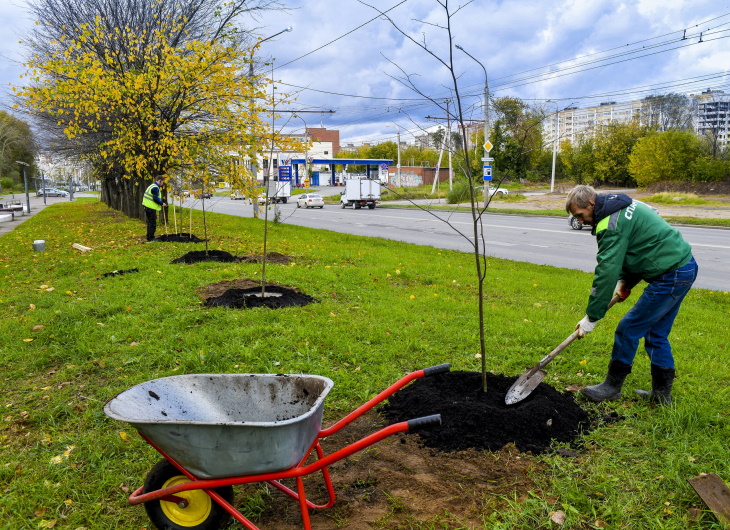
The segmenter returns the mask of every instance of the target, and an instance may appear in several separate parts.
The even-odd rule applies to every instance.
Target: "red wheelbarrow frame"
[[[312,530],[308,509],[324,509],[334,505],[336,497],[329,473],[328,466],[394,434],[440,425],[441,421],[440,415],[427,416],[393,424],[326,456],[320,446],[320,440],[329,437],[417,378],[448,372],[450,368],[450,364],[442,364],[410,373],[350,413],[327,429],[320,430],[315,440],[297,465],[284,471],[215,479],[198,479],[178,463],[144,435],[139,433],[150,445],[191,481],[151,492],[143,493],[144,486],[137,489],[129,496],[129,504],[136,505],[155,500],[173,502],[184,508],[187,504],[187,500],[175,494],[185,491],[202,490],[244,527],[250,530],[260,529],[246,518],[231,504],[214,491],[215,488],[259,482],[266,482],[299,502],[302,521],[305,530]],[[321,470],[329,497],[327,504],[318,505],[307,500],[302,477]],[[296,479],[296,492],[278,481],[290,478]],[[306,463],[314,450],[318,459],[307,465]]]

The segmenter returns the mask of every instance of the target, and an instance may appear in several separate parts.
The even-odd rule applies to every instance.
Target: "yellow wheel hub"
[[[200,525],[209,517],[212,507],[212,499],[202,490],[190,490],[177,493],[176,496],[186,499],[188,503],[188,507],[182,508],[177,503],[160,500],[160,505],[163,512],[170,521],[180,526],[193,527]],[[164,483],[163,488],[169,487],[189,482],[188,478],[182,475],[171,478]]]

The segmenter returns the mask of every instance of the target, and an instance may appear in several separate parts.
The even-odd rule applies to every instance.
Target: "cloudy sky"
[[[451,53],[466,118],[481,119],[485,75],[477,60],[486,66],[491,97],[514,96],[552,110],[570,105],[588,106],[607,101],[626,101],[669,92],[698,93],[709,88],[730,91],[730,2],[721,0],[463,0],[459,3],[449,0],[452,45],[458,44],[475,59],[449,45],[446,11],[434,0],[282,0],[289,10],[270,13],[257,20],[241,21],[266,38],[290,26],[294,29],[262,43],[261,52],[274,60],[277,89],[297,95],[297,101],[287,108],[309,111],[289,121],[288,130],[317,126],[340,130],[342,142],[382,141],[395,138],[398,130],[405,141],[424,128],[435,126],[446,115],[433,101],[444,102],[454,94],[450,71],[438,59],[449,62]],[[33,26],[22,0],[0,0],[2,19],[0,23],[0,84],[20,84],[23,33]],[[432,55],[417,44],[425,44]]]

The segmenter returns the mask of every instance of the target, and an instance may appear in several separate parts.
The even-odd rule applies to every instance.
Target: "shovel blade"
[[[505,405],[511,405],[517,403],[528,397],[546,376],[546,372],[543,370],[539,370],[530,376],[530,370],[518,378],[505,395]]]

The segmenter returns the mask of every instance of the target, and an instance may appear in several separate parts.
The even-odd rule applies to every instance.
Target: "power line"
[[[305,54],[279,66],[277,69],[288,65],[299,60],[320,50],[349,35],[362,28],[368,24],[376,20],[386,13],[405,3],[408,0],[402,0],[402,1],[390,8],[386,10],[369,20],[344,34]]]

